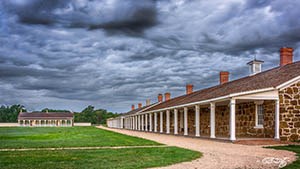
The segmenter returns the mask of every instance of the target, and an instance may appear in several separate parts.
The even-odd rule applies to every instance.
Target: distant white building
[[[74,117],[73,113],[67,112],[20,112],[19,116],[18,117],[18,122],[20,126],[29,126],[33,127],[44,126],[53,126],[57,127],[68,126],[74,126]]]

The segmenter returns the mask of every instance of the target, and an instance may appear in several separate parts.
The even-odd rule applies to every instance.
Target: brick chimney
[[[146,99],[146,106],[149,106],[150,104],[150,99]]]
[[[138,103],[138,108],[142,108],[142,103]]]
[[[158,102],[162,102],[163,100],[163,95],[162,94],[158,94]]]
[[[131,108],[131,110],[135,110],[135,105],[132,105]]]
[[[220,83],[221,85],[228,82],[229,80],[229,72],[225,71],[221,71],[220,74]]]
[[[186,87],[186,94],[189,94],[193,92],[193,85],[191,84],[187,84]]]
[[[293,63],[293,48],[288,47],[284,47],[280,49],[280,66],[283,66],[288,64]]]
[[[165,101],[166,101],[170,100],[171,96],[172,95],[168,92],[166,93],[165,94]]]

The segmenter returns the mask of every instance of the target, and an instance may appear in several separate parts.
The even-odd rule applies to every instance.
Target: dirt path
[[[267,149],[260,146],[254,146],[235,144],[208,140],[196,138],[191,138],[179,136],[168,135],[145,132],[132,131],[130,130],[115,129],[98,126],[100,128],[113,131],[124,134],[143,138],[159,142],[165,144],[169,146],[175,146],[189,149],[201,152],[203,153],[203,157],[190,162],[186,162],[164,167],[162,168],[169,169],[235,169],[274,169],[278,168],[279,164],[283,164],[286,160],[289,164],[296,159],[295,153],[287,151],[279,150]]]
[[[149,146],[123,146],[107,147],[70,147],[54,148],[30,148],[14,149],[0,149],[0,153],[2,151],[37,151],[54,150],[84,150],[101,149],[118,149],[135,148],[147,148],[166,147],[170,147],[166,145],[160,145],[154,146],[156,145],[151,145]]]

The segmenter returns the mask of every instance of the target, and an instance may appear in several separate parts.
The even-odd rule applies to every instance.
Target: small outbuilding
[[[74,126],[74,114],[70,112],[20,112],[18,118],[18,122],[20,126],[30,126],[34,127],[43,126],[52,126],[57,127],[70,126]]]

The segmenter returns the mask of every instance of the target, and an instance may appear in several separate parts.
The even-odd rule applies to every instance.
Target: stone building
[[[164,133],[169,134],[202,137],[217,139],[224,139],[234,141],[241,139],[258,138],[264,139],[291,140],[291,141],[300,140],[300,61],[293,63],[293,49],[285,47],[280,49],[280,61],[279,66],[266,71],[262,71],[262,61],[256,59],[248,63],[250,70],[250,75],[233,81],[229,81],[229,72],[222,71],[219,75],[220,84],[212,87],[196,91],[193,91],[193,85],[189,84],[186,87],[186,94],[173,98],[170,97],[170,93],[165,93],[165,98],[163,101],[163,95],[159,93],[157,102],[153,104],[148,103],[145,107],[140,106],[136,109],[133,107],[131,111],[116,118],[107,120],[108,127],[123,128],[133,130]]]
[[[20,112],[18,116],[18,122],[20,126],[36,127],[41,126],[51,126],[58,127],[69,126],[73,126],[74,124],[74,117],[73,113],[67,112],[29,112],[31,113],[24,112]]]

